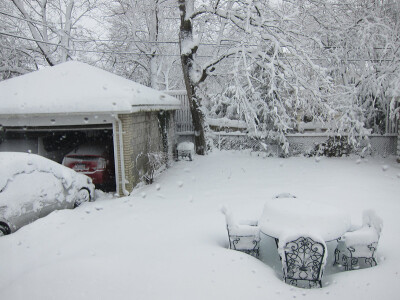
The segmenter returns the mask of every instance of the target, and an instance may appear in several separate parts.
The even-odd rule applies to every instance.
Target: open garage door
[[[2,129],[0,144],[0,151],[10,151],[35,153],[53,160],[59,163],[62,163],[78,172],[82,172],[92,178],[97,188],[108,192],[115,191],[115,177],[113,135],[112,124],[102,124],[104,125],[53,127],[6,127]],[[65,160],[68,155],[69,159]]]

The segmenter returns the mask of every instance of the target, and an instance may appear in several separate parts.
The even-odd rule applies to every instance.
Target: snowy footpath
[[[116,198],[103,196],[95,202],[85,204],[74,210],[57,211],[21,229],[14,234],[0,238],[0,299],[14,300],[21,299],[49,300],[92,299],[178,300],[267,299],[400,299],[400,238],[400,166],[393,157],[360,159],[356,157],[350,158],[263,158],[254,154],[235,152],[215,152],[203,157],[195,156],[193,161],[179,161],[156,179],[154,184],[135,189],[130,197]],[[323,279],[323,288],[310,290],[291,287],[282,281],[281,270],[240,252],[229,250],[225,220],[220,208],[227,205],[240,219],[258,218],[262,213],[264,201],[280,193],[291,193],[299,198],[330,203],[351,214],[353,223],[361,223],[361,214],[364,209],[373,209],[383,218],[384,226],[378,249],[378,267],[346,272],[327,272]]]

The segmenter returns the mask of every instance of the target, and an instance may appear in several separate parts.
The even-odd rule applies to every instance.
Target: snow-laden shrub
[[[138,155],[136,159],[137,165],[140,165],[139,173],[140,181],[144,181],[147,184],[152,184],[155,177],[165,168],[167,161],[168,157],[166,153],[159,151],[156,152],[142,153]],[[140,160],[140,164],[138,163]]]
[[[313,156],[317,155],[321,155],[329,157],[341,157],[344,155],[346,156],[350,154],[354,149],[347,136],[342,136],[340,137],[336,136],[331,136],[333,137],[329,137],[327,141],[316,145],[314,149],[310,155]]]

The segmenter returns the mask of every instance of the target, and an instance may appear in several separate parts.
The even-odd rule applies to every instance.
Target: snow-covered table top
[[[333,206],[319,202],[303,200],[298,198],[278,198],[269,200],[265,204],[263,213],[259,221],[260,231],[267,235],[278,239],[284,235],[299,234],[303,233],[312,236],[317,235],[326,241],[334,240],[342,236],[350,228],[351,224],[350,216],[344,212]]]

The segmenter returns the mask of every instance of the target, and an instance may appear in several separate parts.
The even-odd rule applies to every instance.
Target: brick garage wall
[[[148,160],[147,153],[155,152],[159,153],[164,151],[163,139],[161,130],[160,129],[159,112],[142,112],[124,115],[118,115],[122,123],[123,147],[124,155],[125,177],[128,182],[126,184],[126,189],[129,193],[143,179],[143,175],[148,171]],[[175,134],[173,112],[164,112],[168,117],[167,135],[168,139],[168,143],[167,147],[168,153],[168,157],[172,157],[174,144]],[[119,161],[119,172],[120,192],[122,196],[122,188],[121,167]],[[116,136],[118,159],[120,158],[119,150],[118,132],[116,132]]]

